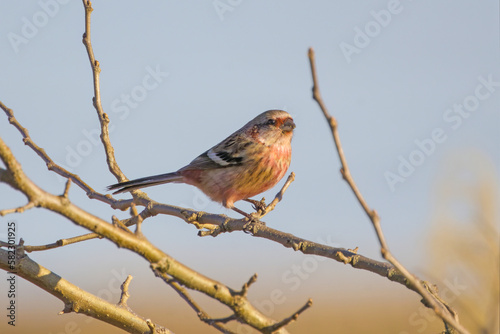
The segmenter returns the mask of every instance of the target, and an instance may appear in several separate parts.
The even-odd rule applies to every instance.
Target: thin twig
[[[271,332],[273,332],[283,327],[296,320],[297,320],[298,316],[310,307],[311,307],[313,303],[312,299],[309,299],[306,303],[306,304],[293,314],[291,316],[284,319],[271,327]]]
[[[414,290],[420,294],[425,301],[426,305],[432,309],[439,316],[458,331],[464,334],[469,333],[458,321],[455,316],[456,312],[450,312],[447,305],[442,303],[431,295],[416,276],[412,274],[393,256],[388,247],[382,230],[379,217],[376,211],[370,208],[360,192],[351,175],[341,144],[337,126],[337,121],[328,111],[324,103],[319,90],[315,60],[314,50],[310,48],[308,54],[310,63],[313,82],[313,96],[323,113],[330,127],[341,164],[341,174],[352,190],[360,204],[372,223],[381,246],[381,255],[402,273]]]
[[[100,236],[94,233],[90,233],[82,235],[66,239],[60,239],[53,243],[44,245],[36,246],[31,246],[27,245],[23,247],[26,252],[41,251],[61,247],[71,244],[97,238]]]
[[[43,251],[53,249],[80,242],[102,237],[95,233],[89,233],[69,238],[56,240],[56,242],[44,245],[33,246],[27,245],[23,247],[26,252]],[[137,223],[137,220],[131,221],[133,220],[128,220],[124,222],[121,221],[113,215],[112,220],[115,224],[117,226],[128,232],[133,233],[127,228]],[[0,246],[4,246],[0,242]]]
[[[225,324],[231,321],[237,320],[237,318],[233,313],[232,315],[222,318],[209,318],[202,320],[206,322],[223,323]]]
[[[114,154],[114,149],[110,142],[109,135],[109,130],[108,126],[110,121],[106,113],[104,113],[101,102],[100,85],[99,77],[101,71],[99,63],[95,58],[93,48],[91,42],[91,14],[93,10],[91,2],[87,0],[83,0],[85,11],[85,30],[82,41],[86,48],[93,74],[93,80],[94,92],[93,103],[98,115],[101,127],[101,136],[100,136],[106,155],[107,164],[111,173],[120,181],[124,181],[127,179],[116,162]]]
[[[382,247],[382,249],[387,249],[387,245],[383,234],[380,229],[379,218],[376,212],[370,209],[368,205],[354,181],[350,173],[350,170],[347,163],[340,139],[338,128],[338,124],[336,120],[328,111],[320,93],[317,76],[314,51],[311,47],[308,52],[313,80],[313,97],[320,107],[330,127],[331,131],[338,154],[341,163],[341,167],[340,171],[343,178],[349,185],[358,201],[366,213],[372,221],[374,226],[377,231],[377,236]]]
[[[270,212],[274,210],[276,206],[282,199],[285,192],[293,181],[295,180],[295,173],[291,172],[282,188],[281,189],[276,195],[272,202],[268,204],[262,213],[260,213],[259,218],[261,218],[268,214]]]
[[[24,250],[29,253],[36,251],[43,251],[57,248],[76,243],[103,237],[95,233],[88,233],[81,235],[64,239],[60,239],[53,243],[48,244],[44,245],[32,246],[28,245],[24,246]],[[132,233],[128,228],[128,227],[136,224],[138,220],[137,219],[141,219],[142,223],[142,218],[136,216],[136,220],[128,220],[123,222],[114,216],[113,215],[112,220],[115,224],[117,226],[128,232]],[[0,242],[0,246],[4,246],[1,241]],[[1,213],[8,210],[2,210]],[[16,209],[10,209],[15,211]],[[8,246],[8,244],[5,245]]]
[[[16,208],[0,210],[0,216],[4,216],[8,214],[15,213],[23,213],[23,212],[32,208],[36,206],[37,205],[33,202],[31,201],[26,204],[22,206]]]
[[[225,323],[231,320],[236,320],[237,318],[235,314],[233,314],[228,317],[221,319],[214,319],[209,317],[205,311],[194,301],[185,288],[180,285],[177,281],[168,275],[154,268],[155,275],[159,277],[166,283],[170,286],[178,293],[180,297],[184,299],[191,308],[195,311],[198,316],[200,320],[215,328],[221,332],[226,334],[235,334],[220,323]]]
[[[252,284],[256,282],[258,276],[256,272],[255,274],[251,276],[249,280],[243,285],[241,290],[239,293],[240,295],[244,297],[247,296],[248,290]]]
[[[33,246],[25,245],[24,248],[26,252],[42,251],[61,247],[72,244],[89,240],[97,238],[101,238],[103,237],[95,233],[89,233],[69,238],[56,240],[56,242],[44,245]],[[123,224],[120,220],[120,224],[116,224],[121,226],[121,228],[128,232],[132,233],[127,227],[131,225]]]
[[[129,286],[131,281],[133,277],[130,275],[129,274],[123,283],[122,282],[121,289],[121,294],[120,299],[118,305],[124,307],[128,307],[127,302],[130,295],[128,291]]]
[[[63,193],[61,197],[68,198],[69,191],[71,184],[71,178],[68,178],[66,182],[65,188]]]
[[[133,232],[120,220],[115,216],[113,214],[112,219],[112,224],[117,227],[129,233],[133,234]]]
[[[95,199],[108,204],[113,208],[123,210],[127,209],[133,201],[132,199],[124,200],[116,200],[110,195],[104,195],[96,191],[86,183],[77,175],[68,171],[64,168],[54,162],[45,151],[44,149],[35,144],[29,134],[28,130],[22,126],[14,116],[13,111],[0,101],[0,108],[4,111],[8,118],[10,124],[11,124],[19,131],[23,138],[23,142],[35,152],[45,163],[49,171],[52,171],[65,178],[69,179],[84,191],[90,199]]]
[[[141,227],[143,220],[142,216],[139,215],[135,204],[132,204],[131,209],[131,215],[132,213],[133,217],[137,217],[136,221],[135,222],[136,227],[135,234],[138,236],[144,237],[143,236],[141,228]]]

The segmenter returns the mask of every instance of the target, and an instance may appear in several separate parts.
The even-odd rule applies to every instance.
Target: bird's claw
[[[252,204],[253,209],[257,212],[260,213],[264,212],[267,207],[267,205],[265,201],[265,198],[263,198],[259,201],[251,199],[243,199],[246,201]]]

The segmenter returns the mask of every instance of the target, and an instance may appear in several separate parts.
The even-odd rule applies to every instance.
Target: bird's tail
[[[108,190],[117,190],[112,194],[116,194],[134,190],[136,189],[153,186],[166,183],[174,182],[178,182],[182,181],[182,176],[177,172],[172,172],[174,173],[169,173],[151,176],[114,184],[107,187]]]

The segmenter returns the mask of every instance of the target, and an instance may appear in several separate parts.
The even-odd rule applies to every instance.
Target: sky
[[[297,126],[292,143],[293,152],[290,170],[297,176],[275,211],[264,219],[268,226],[311,240],[345,248],[359,247],[359,254],[381,260],[377,239],[368,219],[339,173],[340,164],[327,123],[311,94],[312,82],[307,52],[309,47],[314,47],[321,94],[330,112],[338,121],[341,140],[351,173],[369,205],[378,211],[390,249],[410,270],[425,276],[426,247],[436,202],[436,189],[457,161],[468,161],[476,172],[484,167],[492,173],[491,181],[498,190],[500,126],[499,7],[498,1],[312,1],[244,1],[219,0],[198,2],[150,1],[93,1],[91,37],[96,59],[100,62],[102,104],[111,121],[111,139],[120,168],[130,179],[177,170],[265,110],[282,108],[291,114]],[[0,100],[12,110],[34,140],[55,161],[77,175],[97,191],[104,192],[107,185],[117,182],[106,167],[104,152],[98,140],[99,122],[92,104],[92,71],[81,39],[84,28],[82,1],[44,0],[0,3]],[[257,271],[262,282],[259,292],[266,294],[274,287],[290,288],[285,278],[289,269],[309,258],[281,246],[237,232],[213,238],[197,238],[195,228],[173,217],[158,216],[148,220],[143,227],[147,239],[186,265],[236,288]],[[154,279],[142,259],[103,240],[97,240],[29,256],[76,284],[95,292],[117,272],[131,272],[146,284]],[[82,228],[39,208],[25,213],[0,217],[0,228],[13,219],[26,244],[39,245],[87,232]],[[0,136],[14,152],[27,175],[44,189],[58,195],[64,191],[64,179],[48,171],[36,154],[23,144],[19,133],[0,115]],[[146,191],[155,201],[238,217],[210,200],[194,187],[176,184],[150,188]],[[367,287],[376,286],[372,276],[331,261],[321,261],[296,294],[307,296],[333,278],[343,285],[356,282]],[[90,200],[73,184],[69,194],[72,202],[109,221],[113,214],[126,219],[127,212],[115,212],[102,203]],[[25,197],[0,183],[0,209],[23,205]],[[263,194],[270,201],[285,181]],[[22,287],[38,296],[46,293],[30,288],[24,281]],[[248,203],[236,203],[240,209],[250,210]],[[290,298],[297,292],[288,288]],[[127,193],[116,198],[130,198]]]

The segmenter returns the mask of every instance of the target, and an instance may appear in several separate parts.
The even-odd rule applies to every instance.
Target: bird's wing
[[[187,166],[182,169],[208,169],[223,168],[241,165],[246,161],[247,157],[246,150],[250,145],[255,144],[252,140],[240,134],[234,134],[229,137],[217,145],[213,147],[196,158]]]

